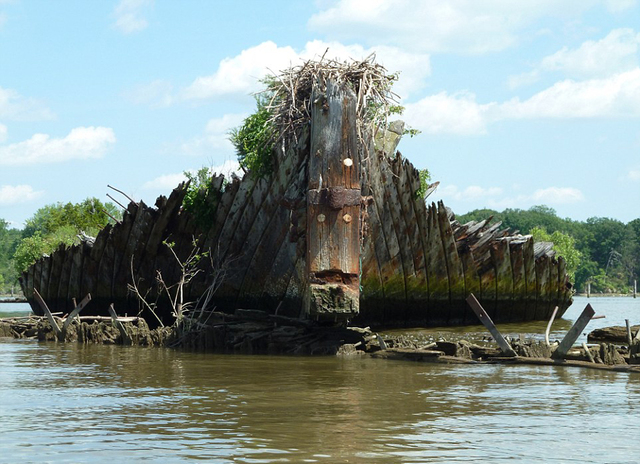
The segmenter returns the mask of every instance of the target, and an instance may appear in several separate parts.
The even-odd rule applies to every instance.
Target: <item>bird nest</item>
[[[301,128],[307,125],[311,118],[312,92],[317,91],[325,91],[328,80],[338,84],[348,84],[357,96],[356,110],[359,139],[363,142],[365,127],[386,127],[388,114],[399,112],[401,108],[398,104],[398,96],[391,91],[393,84],[398,78],[397,74],[391,74],[381,65],[375,62],[374,54],[361,61],[354,60],[342,62],[331,59],[309,60],[298,66],[291,67],[266,79],[267,88],[262,93],[265,99],[265,107],[271,114],[270,123],[276,138],[275,143],[282,144],[285,153],[287,147],[296,142]]]

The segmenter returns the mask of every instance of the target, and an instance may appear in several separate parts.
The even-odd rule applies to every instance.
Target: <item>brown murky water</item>
[[[638,375],[543,366],[446,366],[368,359],[239,356],[185,353],[176,350],[46,343],[0,339],[0,463],[139,462],[171,463],[198,460],[205,462],[372,462],[519,462],[638,463],[638,435],[640,431],[640,379]],[[608,322],[593,321],[593,325],[612,325],[618,317],[640,320],[640,299],[620,309],[602,300],[591,300],[598,313],[610,311]],[[578,314],[584,305],[580,300],[564,322],[568,326],[574,311]],[[526,328],[514,326],[504,331],[518,333]]]

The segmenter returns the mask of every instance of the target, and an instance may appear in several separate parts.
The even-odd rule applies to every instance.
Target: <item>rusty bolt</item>
[[[324,214],[319,214],[317,217],[317,221],[321,223],[325,221],[326,218]]]
[[[352,218],[350,214],[346,214],[342,216],[345,223],[350,223],[352,220]]]
[[[350,158],[345,158],[343,161],[344,166],[349,167],[351,167],[353,164],[353,160]]]

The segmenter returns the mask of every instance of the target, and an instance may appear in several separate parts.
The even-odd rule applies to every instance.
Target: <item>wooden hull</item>
[[[556,305],[561,315],[571,303],[572,290],[562,258],[556,259],[549,244],[534,244],[531,236],[512,235],[487,221],[460,225],[442,202],[428,204],[420,195],[419,172],[395,150],[400,135],[388,131],[376,146],[371,142],[367,150],[354,142],[347,97],[336,93],[338,120],[330,119],[334,107],[329,100],[329,114],[313,119],[311,128],[300,135],[297,146],[278,156],[278,164],[271,176],[260,177],[250,174],[224,182],[223,176],[214,177],[208,199],[212,221],[203,226],[181,206],[188,186],[181,184],[167,197],[159,197],[154,207],[131,202],[120,223],[103,229],[93,241],[59,250],[33,264],[21,278],[22,289],[36,314],[42,313],[34,301],[34,288],[42,294],[53,312],[69,313],[73,301],[91,293],[92,302],[83,312],[106,315],[111,302],[120,315],[143,315],[148,321],[154,320],[127,289],[134,278],[141,292],[158,301],[157,313],[167,324],[173,321],[170,305],[159,293],[155,277],[158,270],[168,284],[179,280],[180,269],[165,241],[174,243],[173,251],[184,260],[196,245],[211,252],[212,260],[202,260],[202,271],[186,289],[185,300],[194,301],[205,291],[216,268],[223,267],[227,272],[215,295],[216,310],[233,311],[238,308],[259,309],[285,316],[354,323],[369,326],[406,327],[474,324],[478,321],[464,300],[473,292],[495,322],[504,322],[548,319]],[[338,144],[324,138],[331,129],[342,135]]]

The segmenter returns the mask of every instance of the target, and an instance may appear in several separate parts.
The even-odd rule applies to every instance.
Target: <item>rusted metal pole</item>
[[[305,312],[310,319],[338,322],[344,322],[359,313],[360,235],[360,222],[361,194],[356,113],[356,95],[349,87],[329,81],[324,89],[322,83],[317,83],[312,96],[311,135],[308,171],[306,255],[307,277],[305,292]]]
[[[473,293],[471,293],[466,300],[469,305],[483,324],[489,331],[505,355],[510,356],[518,356],[509,344],[504,338],[493,323],[491,319],[484,309],[478,301]]]

